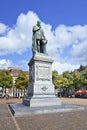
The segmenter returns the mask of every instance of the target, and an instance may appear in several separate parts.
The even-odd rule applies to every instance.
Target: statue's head
[[[39,21],[37,21],[37,26],[40,27],[41,27],[41,22]]]

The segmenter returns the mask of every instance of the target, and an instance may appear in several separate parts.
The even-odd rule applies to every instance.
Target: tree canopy
[[[72,72],[66,71],[62,74],[58,75],[58,72],[55,70],[53,71],[52,76],[53,83],[56,89],[57,88],[65,88],[77,90],[85,88],[87,89],[87,68],[83,67],[86,69],[82,69],[82,70],[82,71],[81,70],[81,69],[76,70],[75,70]],[[80,71],[81,71],[81,72],[78,72]]]
[[[25,73],[20,73],[22,74],[19,74],[16,80],[15,84],[16,88],[23,89],[27,88],[28,87],[29,79],[26,75]]]
[[[10,75],[8,70],[4,70],[0,71],[0,86],[3,88],[11,88],[13,85],[13,80],[11,75]]]

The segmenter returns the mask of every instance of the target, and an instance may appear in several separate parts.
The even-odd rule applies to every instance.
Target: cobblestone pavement
[[[0,99],[0,130],[87,130],[87,99],[68,98],[61,98],[62,103],[67,104],[75,104],[80,105],[85,107],[85,110],[83,111],[79,111],[58,113],[49,114],[37,115],[29,116],[17,117],[13,117],[8,108],[7,103],[17,103],[22,102],[22,99],[10,99],[8,100],[4,99]]]

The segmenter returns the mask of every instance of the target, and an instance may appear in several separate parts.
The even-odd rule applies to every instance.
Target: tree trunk
[[[5,88],[5,96],[6,94],[6,86]]]

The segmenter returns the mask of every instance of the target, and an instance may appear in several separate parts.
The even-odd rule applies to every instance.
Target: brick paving
[[[0,104],[0,130],[16,130],[15,124],[14,123],[12,119],[12,117],[8,109],[8,106],[5,104]]]
[[[78,111],[62,113],[58,113],[48,114],[38,115],[18,117],[12,117],[12,116],[9,110],[8,109],[7,103],[17,103],[22,102],[22,99],[10,99],[8,100],[4,99],[0,99],[0,130],[87,130],[87,99],[68,98],[61,98],[62,103],[67,104],[73,104],[80,105],[85,107],[85,110],[83,111]]]
[[[22,102],[22,98],[13,98],[5,99],[7,98],[3,98],[1,99],[0,100],[0,104],[4,104],[13,103],[21,103]]]

